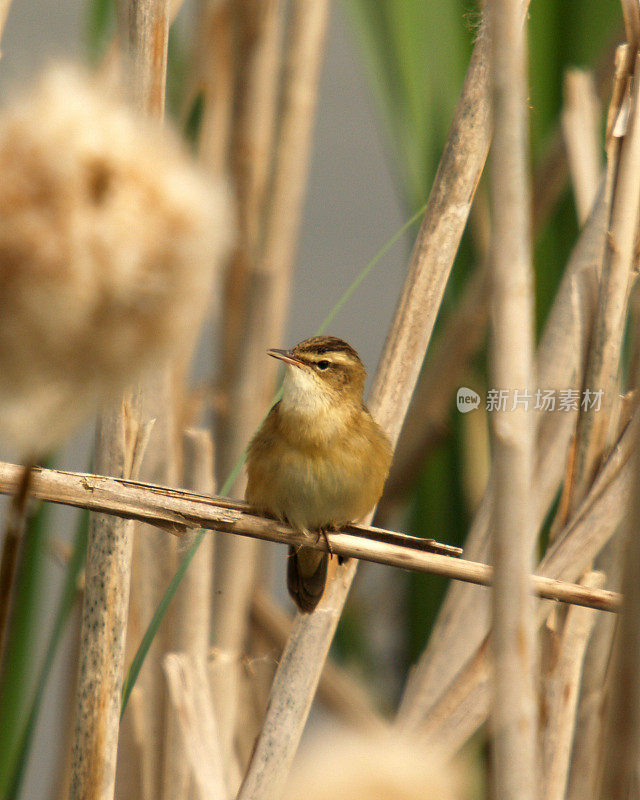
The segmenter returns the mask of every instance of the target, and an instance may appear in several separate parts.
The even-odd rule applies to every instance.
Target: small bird
[[[362,403],[366,371],[356,351],[347,342],[335,337],[319,336],[302,341],[289,351],[270,349],[268,354],[285,362],[286,369],[281,400],[273,407],[248,448],[246,499],[259,511],[287,522],[299,532],[320,534],[360,520],[374,507],[381,495],[391,462],[392,452],[389,439]],[[326,552],[302,546],[290,548],[287,575],[289,592],[300,611],[312,612],[324,594],[329,556]]]

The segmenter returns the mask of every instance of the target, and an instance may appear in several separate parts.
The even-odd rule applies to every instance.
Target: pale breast
[[[330,448],[316,448],[311,453],[302,451],[283,440],[276,441],[252,453],[248,466],[247,499],[255,505],[303,530],[312,530],[359,520],[374,506],[380,496],[388,465],[384,464],[382,470],[372,461],[376,455],[363,437],[352,435],[338,445],[335,441]]]

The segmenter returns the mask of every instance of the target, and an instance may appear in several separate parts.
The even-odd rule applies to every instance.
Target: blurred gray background
[[[366,80],[344,12],[338,3],[333,8],[316,120],[312,160],[286,341],[271,343],[276,347],[289,346],[312,334],[355,276],[404,221],[394,188],[392,173]],[[87,9],[84,2],[68,0],[13,0],[3,40],[0,64],[0,102],[32,83],[50,60],[86,58]],[[406,235],[377,266],[327,331],[346,339],[358,349],[371,375],[375,368],[400,289],[411,239]],[[60,720],[69,719],[69,698],[48,690],[23,796],[32,799],[51,797],[62,744]],[[58,467],[86,471],[92,432],[87,429],[59,456]],[[51,676],[50,686],[54,686],[76,658],[72,636],[66,637]],[[54,553],[48,566],[46,606],[53,615],[62,571],[57,569]],[[68,511],[56,509],[61,539],[66,537],[73,524]]]

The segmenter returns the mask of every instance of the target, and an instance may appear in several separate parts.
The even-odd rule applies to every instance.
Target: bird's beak
[[[268,355],[283,361],[288,364],[294,365],[300,368],[304,366],[304,363],[292,356],[290,351],[284,350],[274,349],[270,349],[267,351]]]

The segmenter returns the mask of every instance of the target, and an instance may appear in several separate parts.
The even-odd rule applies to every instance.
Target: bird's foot
[[[330,528],[330,526],[326,528],[320,528],[317,533],[316,543],[319,542],[321,536],[324,539],[327,549],[330,555],[333,556],[333,550],[329,541],[327,534],[327,530],[331,529],[335,531],[335,528]]]

